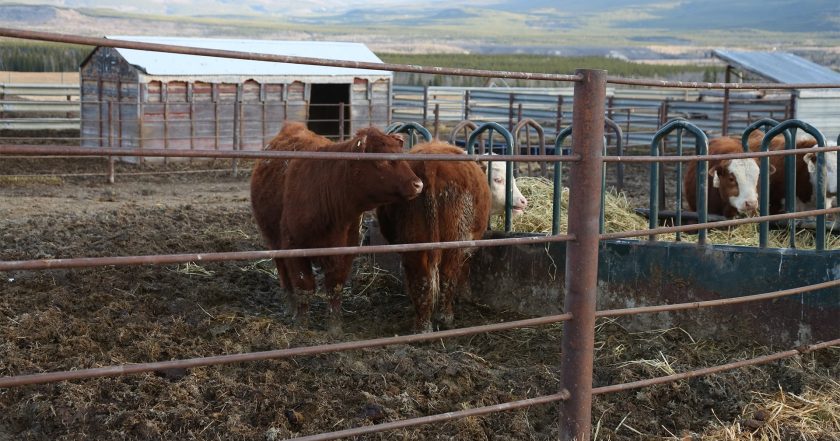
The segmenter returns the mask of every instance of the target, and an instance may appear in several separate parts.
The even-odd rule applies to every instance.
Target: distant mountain
[[[300,39],[361,41],[380,51],[465,51],[561,54],[613,53],[624,57],[661,52],[663,57],[693,57],[712,46],[798,49],[799,47],[840,47],[840,0],[427,0],[423,2],[404,0],[300,0],[293,1],[253,0],[152,0],[140,3],[121,0],[47,0],[27,5],[0,0],[0,26],[32,30],[43,30],[96,36],[119,34],[275,39]]]

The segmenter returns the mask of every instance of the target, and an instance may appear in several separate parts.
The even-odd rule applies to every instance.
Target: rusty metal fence
[[[0,271],[176,263],[395,252],[440,248],[500,246],[525,243],[566,242],[567,248],[564,314],[546,317],[422,334],[277,350],[95,368],[1,377],[0,388],[96,377],[122,375],[176,367],[184,368],[329,353],[339,351],[419,342],[550,323],[563,322],[561,378],[562,387],[554,394],[501,404],[296,438],[300,440],[329,440],[549,403],[561,403],[561,437],[566,440],[587,440],[591,433],[591,405],[593,396],[670,382],[765,363],[839,345],[839,338],[765,356],[646,380],[592,388],[595,322],[596,318],[693,309],[766,300],[840,286],[840,279],[793,289],[712,301],[597,311],[595,307],[599,242],[604,239],[635,237],[800,217],[840,213],[837,208],[724,221],[614,233],[601,233],[597,222],[592,221],[599,213],[599,199],[591,195],[601,193],[603,165],[612,162],[647,163],[705,161],[712,159],[710,155],[678,156],[603,156],[606,84],[625,84],[680,88],[730,89],[769,88],[773,89],[840,88],[837,84],[795,84],[688,83],[608,77],[603,70],[579,70],[573,75],[564,75],[435,68],[389,64],[351,62],[201,49],[7,29],[0,29],[0,36],[93,45],[270,61],[410,72],[566,81],[574,83],[573,124],[573,146],[569,155],[501,155],[492,159],[508,161],[543,161],[556,164],[568,163],[572,186],[570,192],[568,234],[443,243],[192,254],[0,261]],[[363,155],[302,152],[171,150],[1,145],[0,155],[145,156],[233,158],[310,158],[340,160],[444,160],[489,161],[487,156],[471,154],[456,157],[446,155],[369,154]],[[728,158],[759,157],[792,154],[791,150],[724,155]],[[818,147],[807,151],[819,152],[838,151],[837,147]]]

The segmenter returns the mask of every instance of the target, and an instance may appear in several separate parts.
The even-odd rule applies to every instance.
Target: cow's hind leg
[[[440,300],[435,320],[441,328],[451,328],[454,321],[454,302],[459,290],[463,288],[463,284],[468,277],[466,262],[467,255],[460,249],[453,250],[444,250],[440,266]]]
[[[287,258],[284,263],[286,274],[292,287],[289,291],[291,301],[295,315],[295,322],[302,327],[308,327],[309,323],[309,310],[311,298],[315,290],[315,279],[313,274],[310,260],[307,258]]]
[[[297,306],[293,299],[293,288],[284,260],[276,257],[274,260],[277,270],[277,275],[278,283],[281,289],[281,299],[287,310],[294,314]]]
[[[319,260],[324,271],[324,286],[328,296],[328,331],[331,336],[337,337],[342,335],[342,296],[345,284],[351,271],[354,255],[327,257]]]
[[[438,250],[404,253],[403,262],[407,291],[415,310],[415,332],[424,333],[432,331],[432,315],[438,300],[439,290],[439,280],[437,259],[435,254],[440,254]]]

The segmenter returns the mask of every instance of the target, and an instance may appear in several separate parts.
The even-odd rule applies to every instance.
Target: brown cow
[[[728,218],[732,218],[739,214],[754,214],[758,208],[758,188],[759,170],[758,161],[752,157],[747,159],[717,160],[710,160],[707,184],[707,195],[708,213],[722,215]],[[690,162],[686,168],[686,172],[684,176],[684,195],[689,207],[693,211],[697,211],[696,200],[696,162]],[[709,144],[709,155],[736,153],[743,153],[743,149],[739,140],[728,137],[712,139]],[[771,167],[771,173],[776,170]]]
[[[795,186],[796,196],[796,211],[816,209],[816,182],[817,176],[816,157],[815,153],[795,154],[796,182]],[[786,177],[784,171],[784,156],[771,156],[770,165],[781,172],[771,175],[769,197],[769,214],[777,214],[783,212],[786,193],[785,187]],[[823,169],[824,181],[824,189],[826,197],[826,208],[832,208],[833,198],[837,192],[837,152],[826,152],[825,157],[825,164]],[[796,149],[811,148],[817,146],[817,141],[807,133],[797,132]],[[760,151],[764,133],[760,130],[755,130],[750,134],[748,144],[751,151]],[[785,144],[783,135],[778,135],[771,140],[769,150],[785,150]]]
[[[491,198],[486,176],[478,165],[472,162],[426,161],[411,161],[412,170],[423,180],[425,190],[422,196],[410,201],[381,206],[377,211],[380,227],[384,237],[391,243],[411,243],[457,241],[480,239],[487,227],[490,213]],[[462,248],[458,249],[407,252],[402,254],[407,290],[415,308],[415,330],[425,333],[432,330],[432,315],[445,326],[450,326],[454,320],[453,304],[456,293],[468,279],[468,259],[472,250]],[[462,149],[440,142],[419,144],[410,151],[414,154],[465,154]]]
[[[359,245],[359,231],[362,213],[384,204],[413,199],[422,192],[423,184],[405,161],[365,161],[293,159],[258,160],[254,167],[251,182],[251,200],[255,220],[271,249],[285,249],[354,246]],[[316,288],[312,265],[319,265],[324,273],[325,288],[329,294],[330,332],[335,335],[341,331],[341,293],[351,267],[353,256],[327,256],[329,257],[275,259],[279,282],[293,304],[297,321],[305,327],[308,322],[309,300]],[[335,143],[306,129],[302,123],[288,122],[266,148],[267,150],[372,153],[402,153],[402,138],[395,135],[387,135],[374,128],[360,129],[354,138],[346,142]]]

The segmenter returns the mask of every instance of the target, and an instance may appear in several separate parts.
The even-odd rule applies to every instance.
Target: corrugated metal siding
[[[840,74],[827,67],[815,63],[787,52],[737,51],[718,49],[713,51],[713,55],[740,69],[746,70],[773,81],[787,84],[800,83],[827,83],[840,84]]]
[[[837,142],[840,131],[840,91],[821,92],[815,91],[800,91],[799,95],[796,101],[796,115],[797,117],[810,123],[820,130],[827,139],[829,141]]]
[[[138,67],[150,75],[167,76],[210,76],[233,75],[270,76],[298,76],[305,77],[316,76],[371,77],[392,77],[392,73],[388,71],[342,68],[326,66],[281,63],[262,61],[222,58],[118,48],[116,51],[131,64]],[[383,62],[363,43],[342,42],[255,40],[143,36],[109,36],[105,38],[211,49],[249,52],[273,55],[296,56],[353,61],[379,63]]]
[[[573,97],[571,88],[544,89],[518,89],[435,87],[411,86],[395,85],[392,109],[393,121],[423,121],[425,103],[426,124],[433,124],[435,105],[440,109],[440,120],[444,122],[460,121],[466,118],[477,121],[495,121],[507,127],[512,117],[514,123],[519,121],[521,104],[521,117],[534,119],[544,127],[546,136],[552,139],[556,132],[558,120],[560,129],[570,126]],[[710,99],[695,90],[609,89],[607,106],[608,114],[624,131],[625,141],[631,145],[648,145],[661,122],[660,110],[665,102],[669,108],[667,118],[682,117],[688,119],[712,136],[721,134],[723,107],[722,101],[699,101]],[[762,100],[733,100],[730,105],[729,126],[730,133],[740,132],[753,121],[765,117],[783,120],[789,112],[789,99],[766,99]]]

